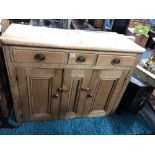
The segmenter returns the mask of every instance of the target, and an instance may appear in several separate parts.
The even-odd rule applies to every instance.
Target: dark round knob
[[[112,65],[116,65],[120,63],[120,59],[116,58],[112,60],[111,63]]]
[[[77,63],[84,62],[85,62],[86,58],[83,56],[78,56],[76,60]]]
[[[59,94],[54,94],[53,96],[54,98],[58,98],[59,96]]]
[[[86,96],[88,97],[93,97],[93,94],[91,93]]]
[[[38,62],[40,62],[45,60],[45,56],[42,54],[38,54],[34,56],[34,60]]]

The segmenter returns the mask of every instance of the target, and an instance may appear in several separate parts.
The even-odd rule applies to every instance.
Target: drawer
[[[99,55],[97,61],[96,65],[100,65],[111,66],[111,65],[116,66],[132,66],[134,64],[136,57],[131,56],[127,56],[113,55]]]
[[[34,63],[38,62],[49,63],[62,64],[64,63],[66,58],[66,54],[64,53],[59,52],[55,52],[39,51],[21,50],[14,50],[13,52],[14,60],[15,62],[22,63]]]
[[[76,53],[69,53],[69,57],[68,64],[80,64],[89,65],[94,64],[97,56],[95,55],[97,54],[90,54]]]

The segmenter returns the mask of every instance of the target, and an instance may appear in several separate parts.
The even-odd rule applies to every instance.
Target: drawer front
[[[112,55],[99,55],[98,58],[96,65],[100,65],[111,66],[132,66],[134,64],[136,57],[130,56],[126,56]]]
[[[96,55],[94,54],[89,54],[75,53],[69,53],[69,57],[68,64],[74,64],[79,65],[77,64],[89,65],[94,64],[96,59]]]
[[[37,63],[35,62],[50,63],[61,64],[65,63],[66,55],[65,53],[54,52],[38,51],[22,50],[14,50],[13,53],[14,57],[14,61],[20,63]]]

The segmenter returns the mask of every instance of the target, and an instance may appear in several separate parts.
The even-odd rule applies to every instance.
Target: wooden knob
[[[54,98],[58,98],[59,96],[59,94],[54,94],[53,96]]]
[[[68,92],[68,90],[69,89],[65,88],[64,87],[63,92]]]
[[[63,88],[58,88],[58,91],[61,92],[63,91]]]
[[[61,92],[67,92],[69,90],[65,87],[61,88],[58,88],[58,91]]]
[[[88,97],[93,97],[93,94],[91,93],[86,96]]]

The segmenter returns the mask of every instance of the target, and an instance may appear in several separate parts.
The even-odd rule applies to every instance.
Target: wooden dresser
[[[26,25],[11,24],[2,36],[1,39],[6,64],[9,77],[12,95],[17,121],[52,119],[100,116],[111,114],[115,111],[128,84],[129,80],[141,54],[144,50],[144,49],[122,35],[110,32],[94,32],[79,30],[65,30],[52,28],[38,27]]]

